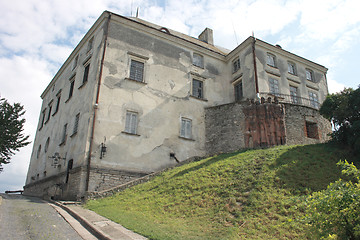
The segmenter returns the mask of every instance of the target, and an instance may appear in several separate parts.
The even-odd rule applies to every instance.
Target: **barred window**
[[[80,114],[79,112],[75,117],[74,126],[72,135],[76,134],[78,130],[78,127]]]
[[[269,78],[269,82],[270,92],[271,93],[275,95],[279,95],[279,87],[278,80],[271,78]]]
[[[134,60],[131,60],[130,71],[130,79],[135,80],[141,82],[143,82],[144,64],[145,63]]]
[[[311,107],[313,107],[317,109],[319,108],[319,104],[318,95],[314,92],[309,92],[309,98]]]
[[[296,87],[292,86],[290,86],[290,92],[291,102],[295,104],[299,103],[298,94],[298,89]]]

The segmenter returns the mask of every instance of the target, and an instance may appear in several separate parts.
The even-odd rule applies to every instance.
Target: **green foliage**
[[[22,147],[26,146],[30,143],[27,140],[29,136],[24,136],[22,133],[25,120],[22,116],[23,116],[25,112],[22,105],[18,103],[10,104],[3,97],[0,100],[0,173],[2,170],[2,164],[6,164],[10,163],[11,156]]]
[[[336,164],[340,158],[351,158],[346,151],[341,150],[329,144],[302,146],[280,146],[268,149],[251,150],[229,154],[224,154],[212,157],[178,167],[168,171],[146,183],[131,188],[110,197],[87,202],[86,207],[122,225],[151,239],[307,239],[306,232],[307,226],[300,221],[305,215],[305,208],[302,203],[307,194],[324,189],[331,182],[335,181],[342,175]]]
[[[333,140],[337,141],[338,143],[342,143],[349,146],[354,149],[358,153],[360,153],[360,86],[358,89],[354,90],[350,88],[345,89],[339,93],[328,95],[326,99],[323,103],[320,109],[320,113],[326,118],[331,121],[334,125],[335,130],[333,134]]]
[[[313,232],[318,238],[327,239],[333,238],[345,240],[349,239],[353,240],[360,239],[360,172],[356,167],[356,166],[347,162],[340,161],[338,164],[342,169],[342,173],[348,177],[352,178],[350,181],[345,181],[341,179],[329,185],[326,190],[313,193],[307,200],[306,204],[307,206],[308,220]]]

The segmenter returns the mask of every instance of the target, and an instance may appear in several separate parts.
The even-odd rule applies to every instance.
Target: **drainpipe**
[[[260,98],[259,93],[258,83],[257,68],[256,61],[255,44],[256,40],[255,37],[251,37],[253,38],[252,49],[253,56],[254,72],[255,84],[256,90],[256,94],[257,98]]]
[[[87,171],[85,187],[85,192],[87,192],[89,188],[90,173],[91,161],[91,155],[93,144],[94,135],[95,129],[96,116],[99,100],[99,96],[101,83],[104,60],[106,49],[108,33],[109,25],[111,16],[110,12],[107,20],[106,27],[104,33],[104,44],[102,57],[101,61],[99,74],[99,78],[97,86],[96,101],[95,101],[93,118],[91,131],[89,148],[87,162]]]

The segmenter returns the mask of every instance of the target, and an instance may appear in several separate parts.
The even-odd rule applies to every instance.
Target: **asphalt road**
[[[44,240],[42,239],[60,240],[66,239],[73,240],[83,240],[74,229],[57,213],[55,209],[45,202],[37,198],[29,197],[17,194],[0,194],[0,240]]]

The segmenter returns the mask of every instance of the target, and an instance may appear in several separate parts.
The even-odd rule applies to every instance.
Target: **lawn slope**
[[[251,150],[215,156],[185,165],[168,171],[148,182],[134,187],[107,198],[87,202],[86,207],[122,225],[151,239],[307,239],[307,225],[302,221],[304,214],[303,198],[314,191],[325,189],[327,185],[340,177],[340,171],[336,164],[340,159],[354,161],[347,152],[328,144],[318,144],[301,146],[281,146],[267,149]]]

